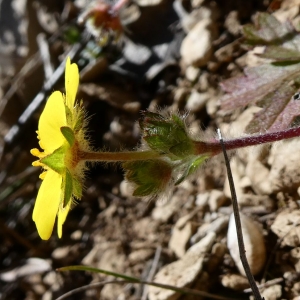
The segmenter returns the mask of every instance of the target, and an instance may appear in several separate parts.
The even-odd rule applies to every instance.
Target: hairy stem
[[[249,136],[233,139],[224,140],[224,144],[227,150],[231,150],[260,144],[269,143],[292,138],[300,136],[300,127],[294,127],[281,131]],[[212,142],[203,142],[201,141],[195,142],[194,141],[197,155],[209,153],[213,155],[219,154],[222,150],[220,142],[216,140]]]
[[[157,152],[153,151],[137,151],[115,152],[89,152],[79,151],[78,155],[80,158],[80,160],[89,161],[104,161],[109,162],[128,161],[147,160],[159,158],[163,156]]]

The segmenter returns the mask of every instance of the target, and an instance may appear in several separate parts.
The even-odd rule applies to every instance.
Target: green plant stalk
[[[164,155],[159,153],[155,151],[135,151],[113,152],[91,152],[79,151],[78,154],[80,160],[87,161],[102,161],[111,162],[132,161],[149,160],[163,157]]]

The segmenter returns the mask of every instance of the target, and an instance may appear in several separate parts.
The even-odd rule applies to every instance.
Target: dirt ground
[[[87,1],[1,0],[0,5],[0,74],[1,78],[0,101],[0,229],[1,235],[0,258],[0,299],[55,299],[74,289],[114,278],[89,272],[56,272],[57,268],[72,265],[84,265],[138,277],[144,280],[202,291],[221,297],[215,299],[250,299],[249,286],[240,263],[232,214],[231,197],[223,157],[219,155],[208,162],[190,179],[172,189],[168,199],[143,199],[131,196],[132,189],[124,179],[121,167],[117,165],[92,165],[88,174],[83,198],[70,213],[64,226],[62,239],[57,238],[56,229],[49,241],[41,241],[31,216],[40,182],[38,168],[30,167],[34,158],[29,151],[37,146],[36,133],[38,119],[45,102],[52,91],[64,89],[62,64],[68,54],[78,64],[80,71],[80,84],[77,98],[82,100],[89,117],[88,130],[94,148],[115,151],[122,149],[134,150],[140,142],[140,129],[138,125],[142,110],[160,109],[167,112],[188,113],[186,120],[194,134],[209,139],[216,136],[216,129],[221,128],[225,138],[242,136],[253,114],[260,109],[253,105],[231,111],[220,110],[220,100],[223,95],[219,83],[242,72],[244,67],[261,63],[259,58],[241,46],[241,26],[252,22],[256,12],[270,12],[280,20],[300,20],[300,0],[274,1],[210,0],[137,0],[128,3],[119,14],[124,30],[119,38],[111,35],[105,40],[105,32],[100,35],[77,23],[78,17],[88,9]],[[251,269],[265,299],[300,299],[300,189],[299,155],[300,142],[298,138],[270,145],[261,145],[231,153],[231,166],[241,212],[246,248]],[[71,295],[65,299],[110,300],[117,299],[170,300],[213,299],[213,297],[185,295],[169,290],[129,283],[92,286]]]

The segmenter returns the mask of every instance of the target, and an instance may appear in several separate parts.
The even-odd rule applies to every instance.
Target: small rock
[[[273,193],[284,190],[289,190],[290,194],[294,189],[296,192],[300,184],[300,176],[299,161],[300,157],[299,153],[300,149],[300,139],[293,139],[291,140],[286,140],[279,143],[272,147],[269,158],[268,163],[271,167],[269,176],[268,180],[271,186],[271,190]]]
[[[50,291],[46,291],[43,295],[41,299],[42,300],[52,300],[53,298],[53,293]]]
[[[246,255],[251,271],[253,275],[257,275],[261,270],[265,264],[266,256],[266,250],[263,236],[261,228],[250,218],[240,213],[241,224],[242,228],[245,247]],[[237,238],[235,222],[234,216],[235,215],[231,214],[227,236],[227,244],[230,254],[234,261],[241,274],[245,276],[245,272],[243,266],[241,262]]]
[[[46,288],[44,283],[43,282],[42,276],[39,274],[35,274],[27,276],[24,279],[25,282],[29,285],[33,292],[40,296],[44,294],[46,292]]]
[[[187,287],[191,285],[201,274],[204,263],[205,258],[208,253],[210,253],[211,248],[215,240],[216,236],[214,233],[210,233],[198,243],[191,247],[181,259],[163,267],[155,276],[154,281],[163,284],[172,285],[178,287]],[[148,296],[149,300],[176,300],[182,295],[175,291],[163,289],[151,286],[150,285]]]
[[[54,292],[58,291],[63,285],[63,281],[62,276],[59,272],[53,271],[46,274],[47,275],[43,278],[43,282],[49,286],[51,291]]]
[[[292,249],[290,252],[292,262],[295,267],[296,271],[299,272],[300,272],[300,247],[295,247],[297,248]]]
[[[52,257],[55,259],[61,259],[65,258],[69,255],[70,251],[70,246],[66,246],[64,247],[59,247],[55,249],[52,253]]]
[[[141,262],[145,263],[152,255],[153,257],[154,251],[153,249],[140,249],[135,251],[134,251],[129,254],[128,259],[131,265],[135,265]]]
[[[0,278],[2,281],[9,282],[13,282],[22,277],[46,272],[50,270],[51,270],[51,263],[47,260],[32,257],[26,260],[26,263],[11,270],[4,272],[0,274]]]
[[[185,195],[186,194],[179,190],[171,197],[172,198],[168,201],[158,201],[156,202],[156,206],[153,210],[152,213],[152,217],[155,221],[156,220],[163,222],[167,222],[170,219],[173,214],[179,210],[183,203],[182,202],[182,198],[183,194]]]
[[[262,298],[263,296],[265,300],[273,300],[282,299],[282,286],[278,284],[274,285],[273,285],[265,289],[261,294]]]
[[[183,257],[186,251],[187,246],[191,236],[192,236],[193,230],[192,222],[189,221],[182,225],[182,221],[185,216],[181,218],[180,218],[175,225],[172,231],[172,234],[169,243],[169,248],[174,252],[176,256],[180,258]]]
[[[185,108],[192,113],[196,113],[202,110],[205,106],[210,97],[210,94],[208,93],[200,93],[194,90],[193,90],[190,95],[187,101]]]
[[[196,202],[195,203],[197,206],[204,207],[208,204],[209,194],[210,196],[209,192],[205,192],[203,193],[199,193],[196,198]]]
[[[201,67],[207,64],[212,54],[212,34],[210,29],[211,21],[207,19],[203,19],[196,24],[184,39],[182,43],[180,51],[183,61],[187,65],[193,65],[197,67]]]
[[[291,1],[283,1],[282,5],[281,3],[281,8],[273,13],[274,17],[279,21],[282,23],[289,21],[287,22],[289,22],[299,15],[299,6],[300,4],[298,0],[295,0]]]
[[[269,174],[270,174],[270,170],[263,164],[259,161],[257,157],[252,157],[254,158],[250,158],[246,168],[246,174],[249,178],[252,183],[252,187],[256,193],[262,195],[271,194],[271,187],[270,180],[268,180]]]
[[[120,184],[120,193],[122,197],[132,197],[133,188],[131,184],[126,180],[123,180]]]
[[[192,66],[188,66],[186,69],[185,74],[186,77],[189,81],[194,82],[196,81],[199,76],[200,72],[200,69],[198,68],[196,68]]]
[[[236,274],[227,274],[223,276],[222,277],[221,282],[224,287],[234,290],[239,291],[249,288],[249,283],[247,278],[243,276]]]
[[[231,11],[227,16],[224,24],[227,29],[231,34],[236,36],[237,35],[240,33],[241,26],[240,22],[238,18],[238,11]]]
[[[137,101],[135,101],[133,102],[126,103],[123,105],[123,109],[128,112],[131,113],[136,113],[140,111],[141,107],[141,103]]]
[[[279,239],[282,239],[281,244],[281,246],[285,246],[298,247],[300,246],[300,230],[299,226],[295,226],[300,223],[300,212],[299,210],[295,210],[291,211],[287,209],[279,213],[271,226],[271,230],[277,235]]]
[[[226,197],[223,192],[222,192],[218,190],[211,190],[209,198],[208,203],[211,211],[217,211],[219,207],[221,207],[226,201]]]
[[[70,239],[77,241],[81,240],[83,234],[81,230],[77,230],[73,232],[70,237],[72,238]]]

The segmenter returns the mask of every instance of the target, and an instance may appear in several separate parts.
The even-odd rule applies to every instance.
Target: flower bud
[[[122,165],[125,170],[125,176],[127,180],[135,185],[135,189],[132,195],[141,197],[146,196],[153,196],[158,194],[164,191],[168,185],[171,179],[172,175],[172,168],[171,164],[161,159],[154,160],[138,161],[133,161],[127,162]]]
[[[145,112],[144,119],[140,122],[140,126],[142,130],[143,138],[148,145],[151,149],[165,154],[170,154],[172,159],[176,159],[174,160],[185,158],[190,155],[195,155],[195,147],[192,139],[190,138],[185,124],[183,118],[173,113],[170,117],[165,117],[160,114],[151,112]]]

